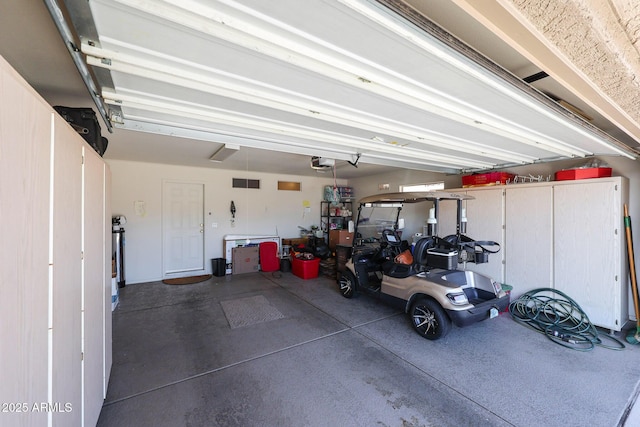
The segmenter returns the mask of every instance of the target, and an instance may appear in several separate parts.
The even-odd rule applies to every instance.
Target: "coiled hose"
[[[538,288],[525,293],[510,303],[509,312],[514,320],[547,336],[551,341],[568,348],[579,351],[591,351],[596,345],[613,350],[621,350],[625,348],[624,343],[611,335],[600,334],[584,312],[575,301],[562,292],[551,288]],[[610,345],[605,345],[602,340],[602,336],[614,342]]]

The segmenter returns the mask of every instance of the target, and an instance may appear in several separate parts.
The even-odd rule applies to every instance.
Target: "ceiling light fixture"
[[[236,153],[240,149],[240,145],[225,143],[211,156],[209,160],[213,162],[221,162],[225,160],[232,155]]]

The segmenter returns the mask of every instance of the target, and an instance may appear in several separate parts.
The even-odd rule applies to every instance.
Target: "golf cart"
[[[359,292],[373,294],[390,303],[399,307],[409,314],[413,328],[424,338],[436,340],[445,336],[451,328],[452,323],[460,327],[495,317],[509,305],[509,297],[502,288],[501,284],[486,276],[463,268],[458,270],[459,264],[488,262],[489,254],[498,252],[501,247],[494,241],[476,241],[462,234],[466,231],[466,221],[463,200],[473,199],[472,196],[438,191],[431,192],[390,193],[371,196],[360,200],[355,228],[354,244],[351,254],[338,278],[340,293],[349,299]],[[425,235],[418,234],[411,245],[402,236],[398,226],[401,210],[406,203],[431,202]],[[442,238],[437,236],[437,226],[441,203],[457,203],[456,233]]]

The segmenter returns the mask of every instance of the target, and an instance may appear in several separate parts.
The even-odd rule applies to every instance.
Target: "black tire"
[[[349,270],[345,270],[345,271],[341,273],[338,282],[340,292],[343,297],[347,298],[351,298],[354,296],[356,289],[356,279],[353,273]]]
[[[415,331],[423,337],[430,340],[437,340],[447,335],[451,328],[451,322],[440,305],[433,300],[426,298],[418,298],[412,305],[410,310],[411,322]]]

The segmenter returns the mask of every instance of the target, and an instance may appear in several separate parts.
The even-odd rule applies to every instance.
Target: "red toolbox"
[[[474,174],[470,175],[462,176],[462,186],[465,187],[479,186],[500,185],[506,184],[507,180],[513,179],[516,175],[505,172],[489,172],[491,173]]]
[[[555,181],[568,180],[573,180],[594,178],[607,177],[612,177],[612,168],[600,167],[595,168],[583,168],[563,170],[559,171],[555,173]]]

